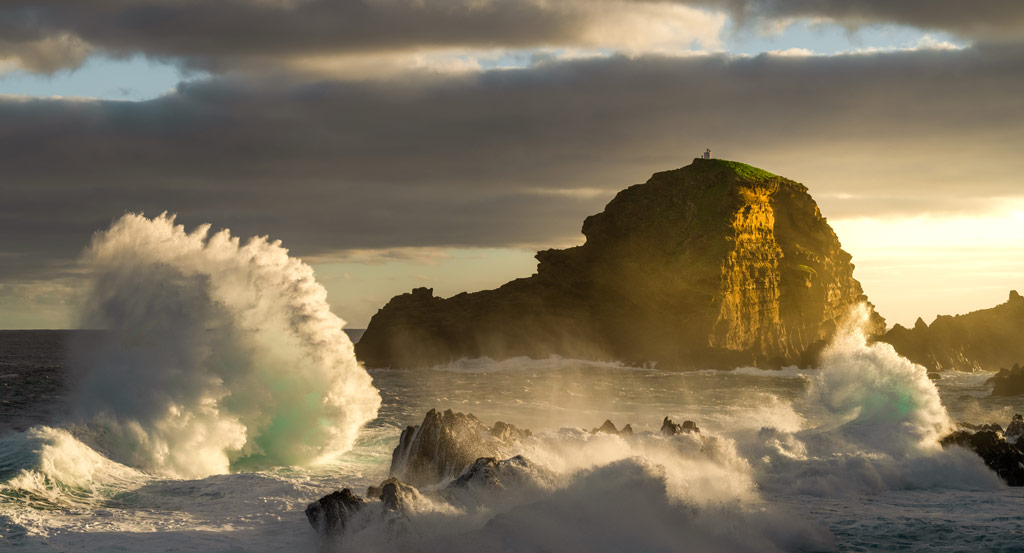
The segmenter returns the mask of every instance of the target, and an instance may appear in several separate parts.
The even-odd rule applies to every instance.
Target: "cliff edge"
[[[466,357],[560,356],[632,363],[657,363],[659,367],[673,369],[732,368],[743,364],[768,367],[803,363],[829,337],[852,305],[867,300],[858,281],[853,278],[854,266],[804,185],[745,164],[715,159],[697,159],[688,167],[654,174],[647,182],[621,190],[602,212],[585,219],[582,230],[587,240],[582,246],[538,252],[538,273],[489,291],[462,293],[443,300],[424,287],[396,297],[376,313],[356,347],[357,357],[369,366],[412,367],[432,365]],[[872,333],[884,333],[884,320],[874,313]]]

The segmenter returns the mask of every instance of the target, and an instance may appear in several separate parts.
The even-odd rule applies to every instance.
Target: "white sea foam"
[[[941,487],[967,489],[993,489],[1002,485],[975,454],[957,449],[943,450],[937,440],[952,427],[935,385],[927,376],[925,369],[898,355],[890,345],[883,343],[868,343],[863,330],[869,313],[865,305],[855,308],[821,358],[821,369],[815,376],[808,391],[806,411],[812,423],[809,428],[797,431],[775,427],[770,422],[755,436],[747,438],[741,448],[760,473],[759,482],[772,491],[786,490],[825,496],[887,490]]]
[[[344,322],[330,312],[324,288],[315,281],[313,270],[281,246],[260,236],[243,244],[225,229],[210,236],[208,224],[189,232],[165,214],[153,219],[130,213],[96,236],[83,257],[83,265],[92,283],[82,317],[84,326],[108,329],[99,343],[81,344],[71,356],[79,377],[73,399],[77,414],[90,424],[92,440],[115,459],[137,467],[173,476],[196,477],[226,472],[232,467],[305,464],[350,449],[360,427],[375,416],[381,400],[368,375],[355,359],[352,343],[342,330]]]
[[[626,437],[568,428],[524,439],[519,449],[530,463],[516,474],[506,474],[503,485],[440,491],[438,495],[411,498],[411,507],[397,520],[373,504],[350,521],[343,539],[337,545],[339,551],[471,551],[486,552],[550,550],[613,552],[617,551],[835,551],[834,541],[827,529],[782,510],[769,507],[760,499],[747,462],[738,455],[732,440],[703,434],[669,436],[646,432]]]
[[[68,430],[41,426],[0,438],[0,495],[39,508],[73,505],[93,505],[105,498],[108,492],[124,490],[146,480],[146,475],[108,459],[77,439]]]

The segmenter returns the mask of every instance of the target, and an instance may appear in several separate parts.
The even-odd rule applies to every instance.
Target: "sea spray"
[[[821,370],[811,382],[810,399],[824,408],[834,417],[832,423],[840,425],[846,437],[857,442],[859,446],[896,455],[938,450],[938,437],[949,431],[951,424],[934,383],[927,377],[926,369],[900,356],[891,345],[882,342],[868,343],[864,330],[871,314],[863,303],[852,309],[831,343],[823,352],[820,359]]]
[[[78,377],[73,402],[77,415],[88,423],[92,440],[115,460],[156,472],[180,477],[200,477],[242,466],[305,464],[350,449],[361,426],[375,417],[381,399],[369,376],[355,359],[352,344],[342,330],[344,322],[330,312],[325,292],[308,265],[290,256],[281,243],[257,236],[243,244],[226,229],[211,235],[209,224],[188,232],[165,213],[153,219],[130,213],[96,236],[81,260],[91,284],[81,318],[86,327],[107,329],[98,339],[75,347],[71,358]]]
[[[865,305],[854,308],[820,358],[820,370],[811,378],[807,396],[804,400],[808,427],[795,431],[768,424],[753,436],[743,440],[740,449],[753,463],[761,489],[773,493],[797,493],[831,497],[897,489],[943,488],[972,489],[992,489],[1001,486],[994,474],[972,453],[957,449],[942,450],[937,440],[952,426],[937,389],[923,368],[898,355],[889,344],[869,342],[863,330],[870,314]]]

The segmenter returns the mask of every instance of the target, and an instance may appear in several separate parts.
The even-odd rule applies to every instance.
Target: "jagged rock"
[[[621,430],[617,429],[613,422],[607,419],[599,428],[595,428],[591,430],[591,434],[602,433],[624,436],[630,436],[634,432],[630,424],[626,424]]]
[[[1024,436],[1024,417],[1020,414],[1015,414],[1004,432],[1004,437],[1007,442],[1017,444],[1022,436]]]
[[[477,486],[495,490],[505,489],[507,482],[521,482],[523,478],[523,472],[529,468],[529,462],[520,454],[505,460],[499,460],[493,457],[479,458],[463,473],[449,484],[447,488],[466,488],[472,486]]]
[[[927,372],[927,377],[931,380],[940,380],[941,378],[941,374],[936,372]]]
[[[943,447],[954,445],[966,448],[978,454],[984,461],[987,466],[993,470],[1010,486],[1024,486],[1024,452],[1013,444],[1009,443],[996,430],[981,430],[974,432],[967,430],[958,430],[944,437],[940,441]]]
[[[305,512],[308,521],[321,538],[321,551],[329,551],[342,535],[348,523],[354,514],[366,507],[366,499],[354,494],[350,489],[346,488],[323,497],[307,506]]]
[[[644,364],[653,361],[663,368],[732,368],[743,365],[770,367],[808,363],[853,305],[866,300],[847,254],[803,185],[743,164],[721,160],[696,160],[688,167],[654,174],[649,181],[620,191],[601,213],[586,218],[582,230],[587,242],[574,248],[538,252],[538,273],[491,290],[441,299],[424,287],[395,297],[375,314],[356,347],[357,356],[369,366],[414,367],[444,363],[465,357],[563,356]],[[884,319],[873,313],[870,332],[884,333]]]
[[[700,431],[696,424],[692,421],[687,420],[681,425],[675,423],[669,418],[665,416],[660,432],[665,435],[671,436],[683,433],[699,433]]]
[[[1024,299],[1015,291],[1010,291],[1007,302],[994,307],[956,316],[939,315],[931,325],[926,325],[920,318],[912,330],[897,324],[880,339],[891,344],[900,354],[932,371],[994,371],[1002,367],[1007,367],[1024,358],[1024,340],[1019,339],[1024,332]]]
[[[1009,396],[1024,395],[1024,368],[1015,363],[1011,369],[1000,369],[996,375],[986,381],[987,384],[992,384],[993,388],[991,394],[993,396]]]
[[[502,456],[518,441],[530,435],[528,430],[521,430],[512,425],[500,422],[489,428],[471,414],[454,413],[450,409],[440,413],[432,409],[425,416],[421,425],[407,427],[402,433],[398,445],[393,452],[390,475],[418,487],[438,484],[461,473],[478,458]]]

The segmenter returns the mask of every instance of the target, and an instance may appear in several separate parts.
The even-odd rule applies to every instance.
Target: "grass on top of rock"
[[[719,159],[712,159],[711,161],[727,167],[743,178],[749,180],[767,180],[780,178],[779,176],[759,168],[739,162]]]

